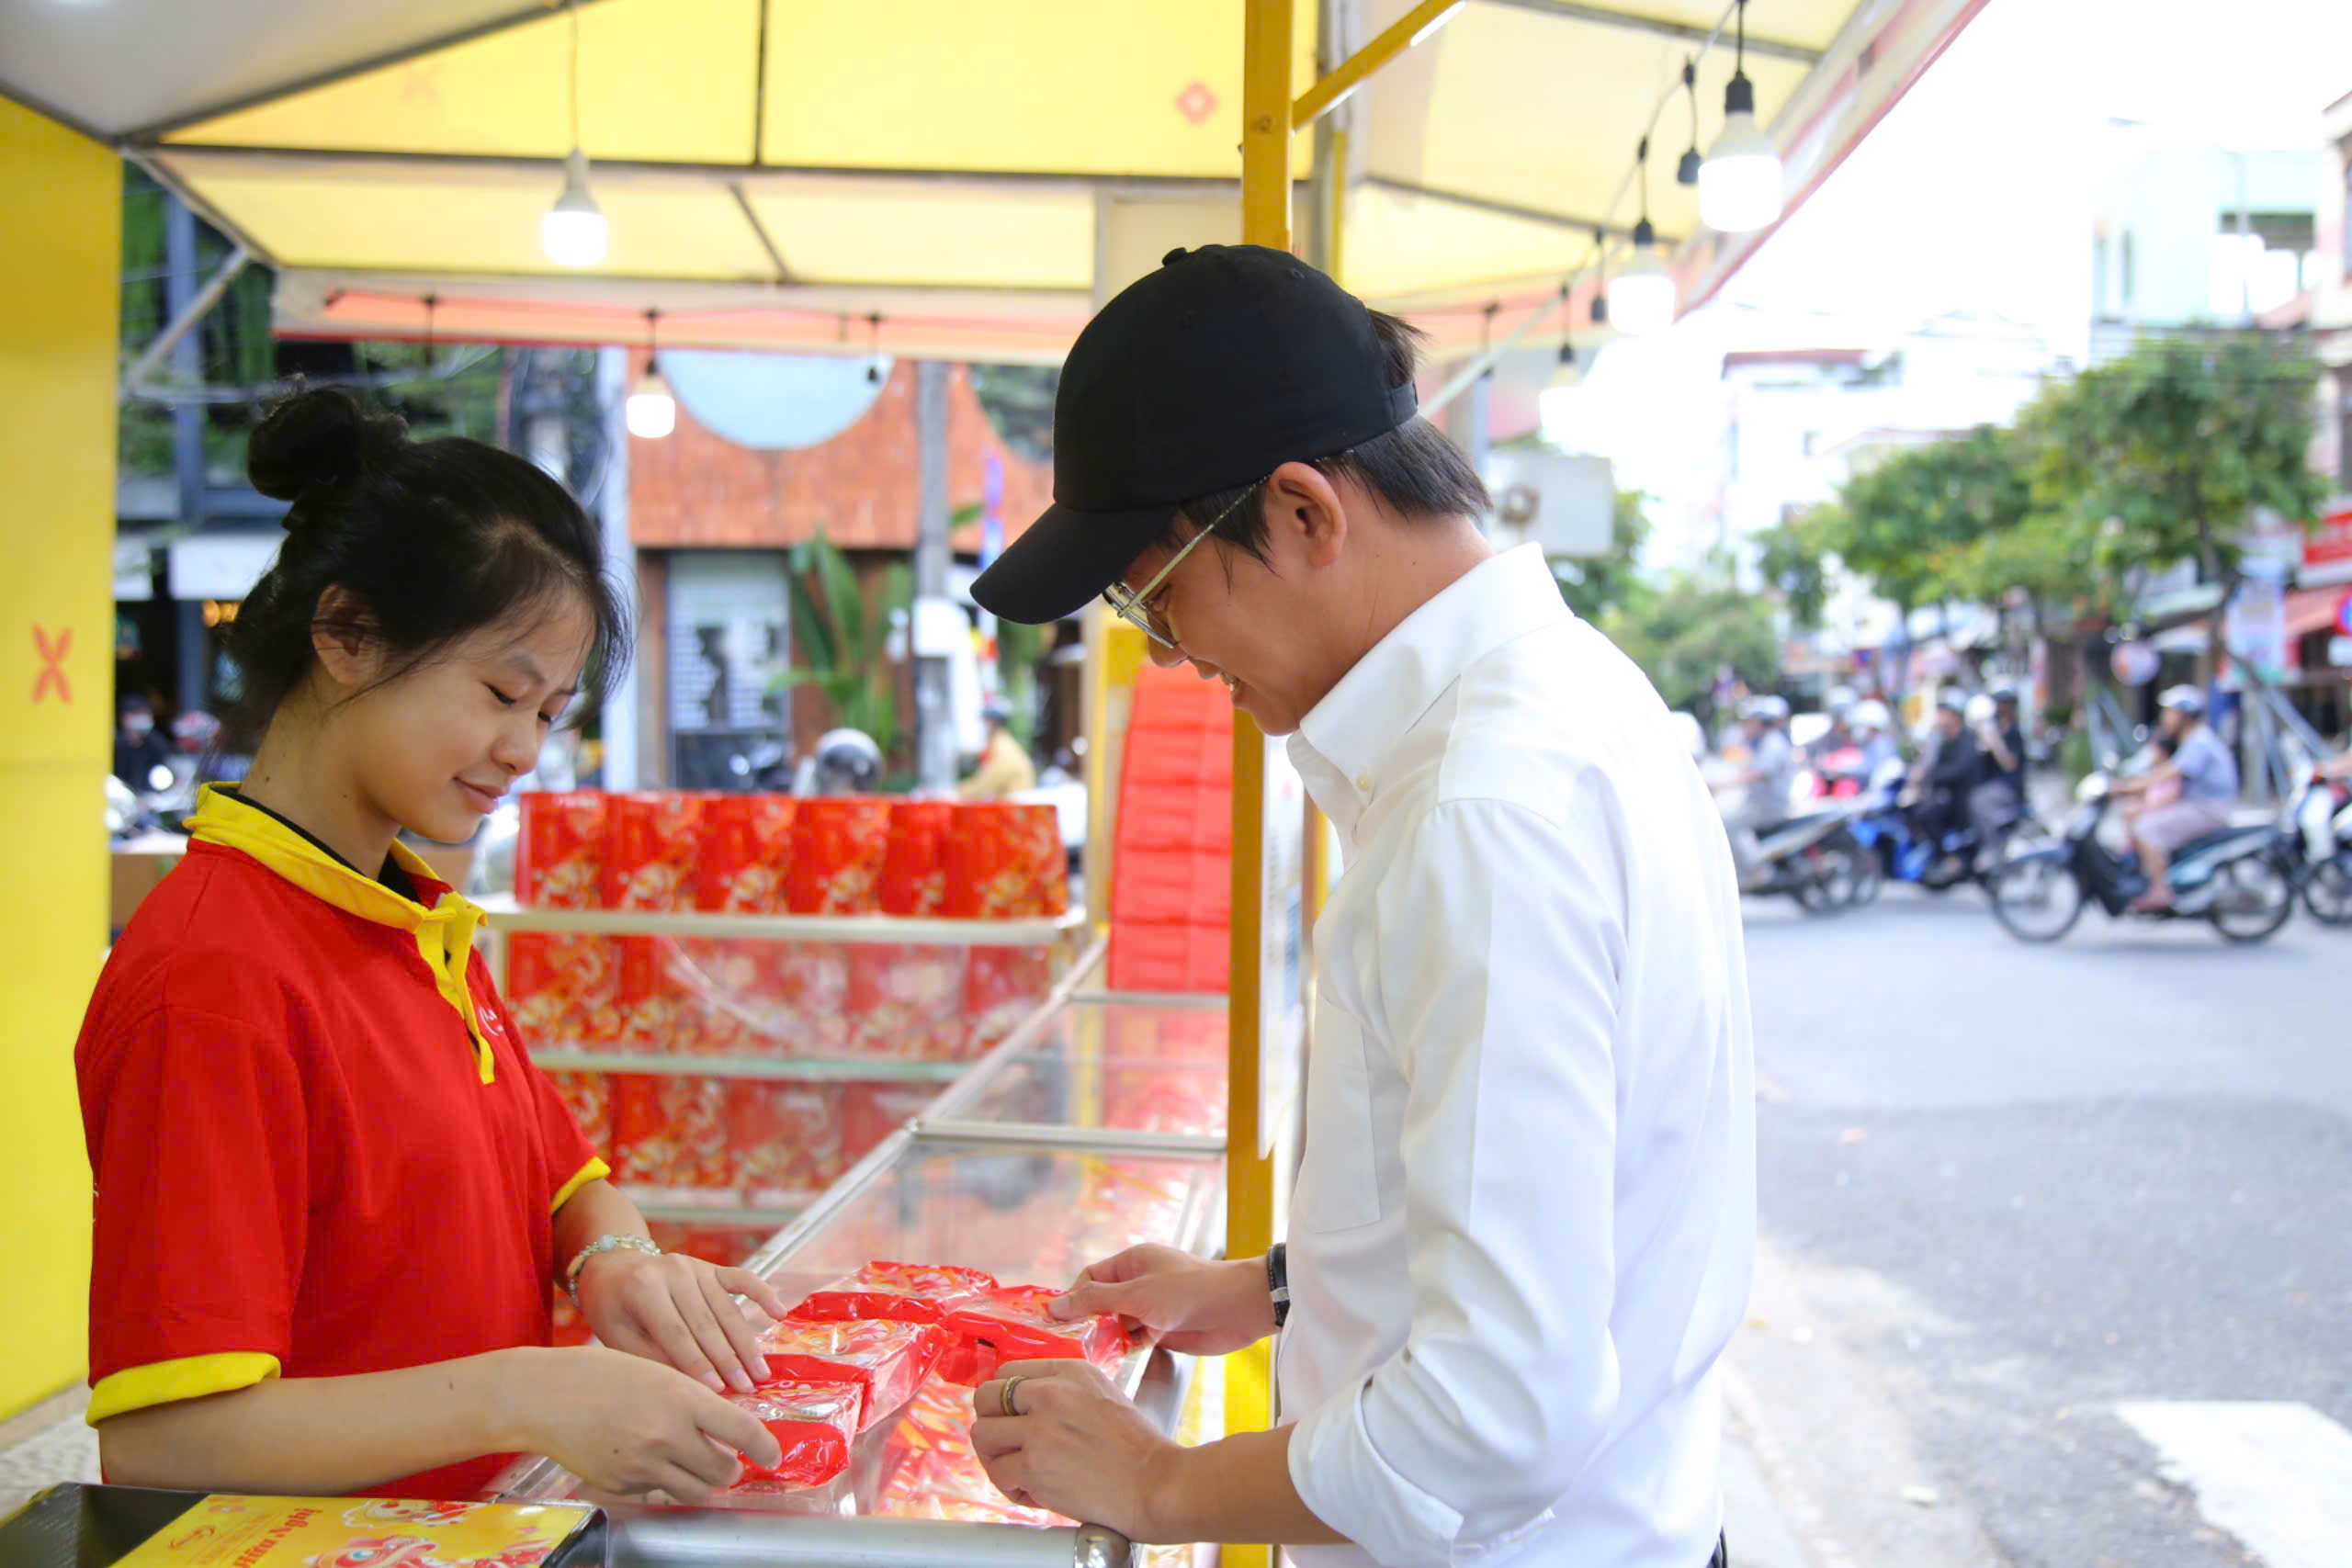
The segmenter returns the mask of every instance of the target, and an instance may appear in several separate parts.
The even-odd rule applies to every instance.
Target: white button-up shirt
[[[1288,1241],[1293,1306],[1279,1360],[1292,1477],[1306,1506],[1359,1547],[1295,1550],[1311,1568],[1519,1562],[1576,1568],[1705,1568],[1720,1529],[1718,1359],[1744,1314],[1752,1271],[1755,1205],[1751,1039],[1738,899],[1724,828],[1681,737],[1637,667],[1566,608],[1546,562],[1532,546],[1482,564],[1406,619],[1306,716],[1289,750],[1309,789],[1348,843],[1346,869],[1315,932],[1317,997],[1307,1078],[1306,1138]]]

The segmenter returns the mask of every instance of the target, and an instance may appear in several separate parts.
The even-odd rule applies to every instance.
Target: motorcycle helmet
[[[2203,693],[2195,685],[2180,684],[2167,689],[2159,696],[2159,705],[2162,708],[2179,712],[2194,716],[2201,716],[2205,711],[2205,700]]]
[[[803,793],[830,796],[870,793],[879,782],[884,759],[876,743],[861,731],[842,728],[822,735],[806,765],[810,787]]]
[[[2014,686],[2002,682],[1990,688],[1989,695],[1995,705],[2017,705],[2019,700],[2018,692]]]
[[[1936,705],[1939,710],[1952,713],[1965,717],[1968,705],[1967,695],[1956,688],[1947,687],[1939,694]]]
[[[1849,721],[1852,728],[1883,733],[1892,727],[1892,716],[1885,704],[1875,699],[1865,699],[1854,706]]]
[[[1742,717],[1758,719],[1767,723],[1776,723],[1785,720],[1789,716],[1789,706],[1785,700],[1776,695],[1767,694],[1750,698],[1742,708]]]

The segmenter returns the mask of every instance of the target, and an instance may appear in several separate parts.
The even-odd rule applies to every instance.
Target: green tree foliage
[[[1833,504],[1810,518],[1816,545],[1835,555],[1904,613],[1955,595],[1949,571],[1978,540],[2017,528],[2033,510],[2033,492],[2023,452],[2014,433],[1985,424],[1959,438],[1900,452],[1850,478]]]
[[[1781,647],[1770,607],[1760,599],[1737,588],[1725,574],[1677,572],[1659,589],[1603,617],[1602,629],[1645,671],[1669,705],[1711,718],[1716,674],[1725,666],[1751,689],[1765,690],[1778,684],[1782,671]]]
[[[888,755],[898,740],[898,705],[889,652],[889,634],[896,614],[909,610],[912,598],[912,570],[903,562],[893,563],[883,571],[878,593],[870,598],[845,554],[820,529],[814,537],[793,547],[787,561],[793,636],[802,660],[781,678],[785,687],[813,683],[825,694],[834,723],[865,732]]]
[[[1821,626],[1830,592],[1830,575],[1835,557],[1829,516],[1819,510],[1790,519],[1756,536],[1759,573],[1767,587],[1778,592],[1795,629],[1809,631]]]
[[[975,395],[999,435],[1017,454],[1033,462],[1049,462],[1052,456],[1054,410],[1059,373],[1057,367],[1012,365],[972,365],[968,370]]]
[[[1644,590],[1640,560],[1653,528],[1645,512],[1646,495],[1637,491],[1619,491],[1614,499],[1611,551],[1606,557],[1590,559],[1555,559],[1553,569],[1566,603],[1581,618],[1598,623],[1609,610],[1630,604]]]
[[[2114,576],[2194,560],[2228,598],[2241,580],[2239,537],[2256,508],[2267,507],[2296,525],[2307,527],[2325,498],[2326,486],[2307,462],[2317,363],[2293,338],[2261,332],[2190,333],[2145,340],[2130,355],[2052,389],[2027,412],[2021,426],[2034,448],[2031,479],[2037,501],[2096,538],[2101,564]],[[2206,659],[2209,679],[2221,652],[2221,616],[2215,615]]]

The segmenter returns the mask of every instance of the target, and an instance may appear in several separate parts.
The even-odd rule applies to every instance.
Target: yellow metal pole
[[[1265,736],[1246,714],[1237,713],[1234,729],[1228,1025],[1227,1256],[1261,1257],[1273,1241],[1275,1163],[1260,1133],[1262,876],[1264,854]],[[1295,0],[1244,0],[1242,211],[1244,242],[1283,250],[1292,247],[1290,81],[1295,59]],[[1226,1428],[1230,1433],[1270,1427],[1273,1413],[1272,1346],[1264,1343],[1229,1358],[1226,1371]],[[1229,1568],[1269,1568],[1273,1553],[1265,1545],[1227,1543],[1223,1559]]]
[[[1330,110],[1374,73],[1450,19],[1465,0],[1423,0],[1352,57],[1320,80],[1292,107],[1292,128],[1302,130]]]

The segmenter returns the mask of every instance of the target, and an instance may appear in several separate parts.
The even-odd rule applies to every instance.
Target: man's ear
[[[1325,569],[1339,561],[1348,539],[1350,523],[1340,492],[1329,476],[1310,463],[1290,462],[1278,468],[1268,481],[1262,509],[1271,544],[1283,543],[1297,552],[1310,570]]]
[[[311,640],[314,654],[331,682],[347,694],[362,692],[379,676],[384,662],[378,623],[372,612],[350,591],[337,583],[322,592],[311,619]]]

